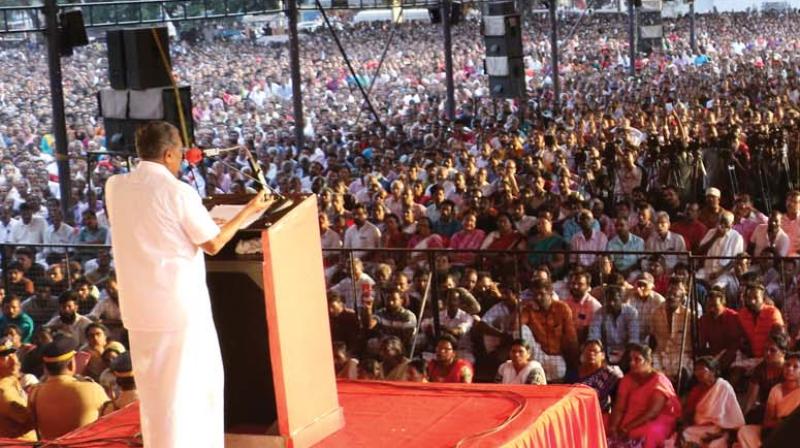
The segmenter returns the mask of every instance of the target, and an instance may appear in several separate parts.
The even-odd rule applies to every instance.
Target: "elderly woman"
[[[596,390],[601,408],[604,412],[608,412],[611,408],[611,404],[612,398],[623,375],[622,371],[617,366],[609,366],[606,362],[605,354],[603,345],[601,341],[597,339],[590,339],[583,343],[581,350],[580,364],[576,373],[568,374],[565,378],[565,382],[570,383],[584,384],[591,387]]]
[[[454,234],[450,239],[449,246],[452,249],[473,250],[480,249],[483,242],[486,236],[484,231],[476,227],[477,223],[477,215],[472,211],[467,211],[462,218],[462,229]],[[452,264],[459,266],[465,266],[473,263],[475,259],[475,252],[459,252],[452,255]]]
[[[509,360],[499,366],[495,381],[496,383],[505,384],[521,384],[546,385],[546,377],[542,365],[537,361],[531,359],[531,346],[523,339],[516,339],[511,342],[511,346],[509,354]]]
[[[757,448],[762,446],[762,442],[767,440],[770,432],[780,424],[781,420],[793,413],[800,405],[800,353],[796,352],[787,353],[783,371],[783,381],[771,389],[767,400],[766,413],[762,425],[747,425],[741,428],[737,435],[737,439],[742,448]]]
[[[699,357],[694,364],[694,375],[696,382],[686,398],[683,411],[683,421],[687,425],[680,434],[684,445],[715,448],[728,447],[728,439],[726,431],[737,429],[744,424],[744,418],[733,387],[724,379],[719,377],[719,365],[713,357]]]
[[[647,346],[639,344],[630,344],[627,349],[627,355],[630,362],[630,372],[621,380],[616,399],[613,405],[608,431],[608,448],[633,447],[655,448],[662,445],[674,431],[677,419],[680,415],[680,402],[671,383],[667,377],[654,369],[651,349]]]

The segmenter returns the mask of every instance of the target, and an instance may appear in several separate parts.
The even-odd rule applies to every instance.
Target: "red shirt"
[[[672,231],[679,234],[683,237],[687,247],[687,250],[691,251],[697,247],[707,232],[708,228],[704,224],[697,220],[690,222],[682,221],[674,222],[671,226]]]
[[[435,359],[428,362],[428,375],[431,382],[450,383],[471,383],[474,375],[472,366],[469,361],[462,359],[458,359],[448,368],[442,367]]]
[[[725,308],[720,316],[715,317],[707,313],[700,318],[698,326],[700,354],[715,356],[724,350],[731,349],[735,350],[741,347],[743,332],[738,313],[730,308]]]
[[[784,322],[780,312],[776,307],[764,304],[758,315],[754,315],[748,308],[742,308],[739,312],[739,320],[743,330],[749,341],[753,357],[760,358],[764,356],[764,351],[766,342],[773,327],[778,326],[783,326]]]

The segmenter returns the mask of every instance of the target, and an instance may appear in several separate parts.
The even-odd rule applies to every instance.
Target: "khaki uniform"
[[[61,436],[73,430],[93,422],[99,418],[104,406],[110,399],[100,385],[89,380],[84,380],[68,375],[51,376],[43,383],[36,386],[31,392],[28,405],[35,419],[36,426],[42,439],[53,439]]]
[[[37,441],[32,416],[28,408],[28,400],[17,378],[13,376],[8,376],[0,379],[0,437],[5,438],[11,438],[29,441]]]

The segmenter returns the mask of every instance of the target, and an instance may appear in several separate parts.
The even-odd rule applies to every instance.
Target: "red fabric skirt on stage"
[[[605,448],[606,441],[601,412],[594,390],[584,386],[515,386],[484,384],[434,384],[343,381],[338,383],[340,404],[344,408],[345,428],[322,441],[319,447],[404,447],[408,446],[433,447],[578,447]],[[90,425],[72,432],[57,440],[67,446],[78,443],[82,447],[130,447],[129,441],[139,433],[138,404],[135,403]]]

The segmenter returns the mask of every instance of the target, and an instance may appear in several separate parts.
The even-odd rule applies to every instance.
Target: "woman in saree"
[[[406,248],[408,244],[408,235],[402,231],[400,219],[397,215],[390,213],[385,216],[384,221],[385,229],[382,233],[381,238],[381,247],[386,248]],[[403,267],[405,266],[405,262],[406,254],[397,252],[388,254],[392,259],[393,257],[396,266]]]
[[[771,389],[767,400],[765,417],[762,425],[745,425],[738,432],[737,439],[742,448],[760,448],[763,442],[767,441],[771,431],[780,425],[782,420],[787,417],[800,407],[800,352],[790,352],[786,354],[783,370],[783,380]]]
[[[635,447],[654,448],[661,446],[674,431],[677,420],[680,415],[680,401],[671,383],[666,375],[655,370],[652,363],[652,351],[648,346],[639,344],[630,344],[627,349],[627,354],[630,361],[630,371],[620,382],[616,399],[613,405],[608,431],[608,448],[631,448]]]
[[[484,240],[486,235],[484,231],[476,227],[477,223],[477,217],[476,213],[472,211],[467,211],[462,218],[462,229],[454,234],[450,239],[449,246],[451,249],[476,250],[480,248]],[[451,255],[451,264],[458,266],[467,266],[473,264],[475,259],[475,252],[457,252]]]
[[[622,372],[617,366],[609,366],[606,362],[605,354],[603,345],[601,341],[596,339],[589,339],[582,346],[580,358],[580,363],[577,372],[570,374],[569,372],[565,378],[566,383],[584,384],[593,388],[597,393],[600,406],[604,414],[604,420],[611,408],[611,402],[620,381],[624,377]]]
[[[530,267],[535,268],[542,264],[550,265],[551,271],[559,272],[565,265],[566,258],[564,253],[546,253],[550,251],[567,250],[569,247],[567,243],[558,233],[553,232],[552,212],[545,210],[539,213],[538,220],[536,225],[537,231],[528,241],[527,248],[530,251],[537,251],[528,254],[527,260]]]
[[[736,394],[730,383],[724,379],[719,377],[719,365],[715,358],[708,356],[695,359],[694,368],[694,375],[696,383],[689,392],[686,398],[683,411],[683,420],[687,426],[682,431],[680,436],[683,442],[682,446],[718,448],[728,447],[728,431],[737,429],[745,423],[743,414],[737,400]]]
[[[503,212],[496,217],[497,230],[490,232],[486,237],[481,246],[481,249],[492,251],[518,251],[525,250],[525,238],[516,228],[512,217],[509,213]],[[490,263],[492,272],[496,274],[500,277],[501,273],[518,272],[515,260],[516,254],[505,252],[491,254],[486,257]]]
[[[432,231],[432,221],[427,217],[422,217],[417,220],[416,233],[410,237],[408,244],[408,248],[417,250],[434,249],[440,249],[445,247],[442,237]],[[411,261],[417,265],[423,265],[427,266],[428,252],[412,252],[411,257]]]

